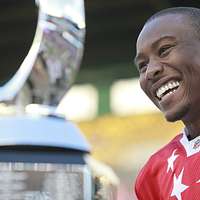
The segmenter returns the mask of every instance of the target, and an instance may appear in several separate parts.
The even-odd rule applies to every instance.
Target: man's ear
[[[37,25],[38,9],[35,3],[35,0],[22,0],[18,1],[8,0],[0,1],[0,86],[1,86],[10,80],[12,76],[16,73],[29,51],[33,41]]]

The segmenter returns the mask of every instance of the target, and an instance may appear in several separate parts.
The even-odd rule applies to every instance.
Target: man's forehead
[[[166,35],[175,37],[179,37],[183,32],[187,33],[188,32],[189,22],[188,17],[185,16],[180,14],[169,14],[161,16],[160,16],[146,23],[139,35],[139,36],[137,40],[137,49],[141,47],[142,45],[147,43],[151,43],[157,40]]]

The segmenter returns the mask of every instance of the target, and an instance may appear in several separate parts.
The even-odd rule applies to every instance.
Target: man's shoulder
[[[152,155],[150,157],[146,163],[143,168],[140,172],[140,176],[142,174],[147,174],[149,175],[157,173],[163,166],[166,166],[166,161],[175,149],[177,149],[179,145],[180,141],[181,137],[182,139],[182,134],[180,134],[175,137],[167,144]]]
[[[167,160],[174,150],[175,149],[177,149],[181,138],[182,138],[182,134],[179,134],[174,138],[167,144],[151,156],[149,159],[140,171],[137,177],[135,185],[136,189],[136,190],[134,191],[138,191],[137,188],[138,187],[142,186],[143,187],[151,185],[153,187],[154,183],[155,185],[157,181],[156,182],[158,176],[162,176],[163,172],[167,170]],[[148,180],[147,178],[148,176]]]
[[[158,192],[157,191],[160,183],[160,179],[167,170],[167,166],[168,158],[171,156],[175,149],[179,148],[180,140],[182,138],[182,134],[179,134],[174,138],[167,144],[151,156],[144,166],[140,171],[137,177],[135,184],[135,193],[138,198],[141,196],[145,196],[144,195],[142,191],[146,191],[157,199]]]
[[[171,153],[174,149],[178,148],[179,144],[180,144],[180,140],[183,136],[182,132],[181,134],[180,134],[176,136],[168,143],[164,146],[151,156],[149,160],[151,160],[155,161],[155,159],[157,159],[161,160],[165,159],[166,155],[168,157],[170,152],[171,155]]]

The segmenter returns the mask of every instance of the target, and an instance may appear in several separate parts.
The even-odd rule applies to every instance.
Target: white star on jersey
[[[187,186],[183,184],[182,185],[182,180],[184,168],[183,168],[181,172],[177,178],[176,177],[175,173],[174,176],[174,182],[173,189],[171,195],[171,197],[175,196],[178,200],[182,200],[181,193],[186,190],[189,186]]]
[[[172,154],[168,159],[167,161],[168,163],[167,172],[167,174],[170,169],[173,171],[174,163],[174,162],[179,155],[175,155],[176,149],[175,149]]]

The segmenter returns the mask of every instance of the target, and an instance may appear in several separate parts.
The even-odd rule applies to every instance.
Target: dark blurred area
[[[95,83],[99,80],[102,82],[115,80],[119,78],[131,78],[137,76],[137,72],[133,65],[134,65],[133,60],[135,53],[135,45],[136,39],[146,19],[159,10],[169,7],[178,6],[189,6],[200,7],[199,1],[193,0],[117,0],[119,1],[111,0],[107,1],[103,0],[85,0],[86,10],[86,22],[87,30],[85,47],[85,53],[81,70],[78,80],[79,82],[89,81]]]
[[[157,11],[164,8],[175,6],[191,6],[200,7],[199,2],[195,0],[164,0],[160,1],[156,0],[111,0],[107,1],[103,0],[85,0],[86,18],[87,34],[86,32],[85,52],[80,72],[77,79],[77,83],[92,82],[90,83],[103,82],[111,82],[119,78],[128,78],[137,76],[136,70],[133,66],[133,58],[135,54],[135,42],[138,34],[147,18]],[[0,80],[4,80],[11,76],[13,72],[10,68],[18,68],[28,51],[32,42],[35,31],[37,20],[37,10],[34,0],[19,0],[0,0],[0,7],[1,16],[0,20],[1,26],[0,36],[1,40],[0,43],[1,67],[6,68],[0,75]]]
[[[34,0],[19,0],[21,1],[13,0],[1,0],[0,3],[0,32],[0,56],[1,68],[0,79],[0,84],[4,83],[12,77],[22,63],[30,48],[34,37],[37,23],[37,8]]]

